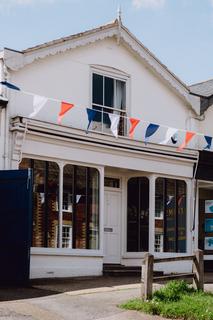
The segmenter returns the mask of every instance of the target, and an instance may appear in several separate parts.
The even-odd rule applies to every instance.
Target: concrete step
[[[126,266],[119,264],[104,264],[103,267],[103,274],[107,276],[130,276],[141,277],[141,267],[139,266]],[[162,276],[163,274],[163,272],[154,271],[154,276]]]

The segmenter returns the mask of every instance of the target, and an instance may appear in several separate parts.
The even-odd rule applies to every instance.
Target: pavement
[[[0,320],[92,320],[161,320],[164,318],[146,315],[139,312],[122,310],[119,305],[128,300],[140,296],[140,279],[135,277],[94,277],[92,278],[56,279],[46,280],[33,281],[30,288],[0,288]],[[213,292],[213,274],[207,274],[206,279],[205,290]],[[156,289],[159,285],[155,285]]]

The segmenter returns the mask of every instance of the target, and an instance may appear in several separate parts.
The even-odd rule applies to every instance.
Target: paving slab
[[[134,278],[125,279],[103,278],[96,279],[74,279],[60,280],[42,281],[39,286],[38,282],[35,290],[40,290],[36,294],[44,292],[44,296],[33,296],[31,291],[29,297],[23,294],[23,299],[17,300],[4,301],[0,302],[0,320],[74,320],[128,320],[132,319],[137,320],[142,320],[163,319],[159,317],[153,317],[148,315],[144,315],[138,312],[122,310],[119,305],[124,302],[140,295],[140,283]],[[89,288],[92,282],[94,287]],[[46,295],[47,291],[50,294]],[[18,296],[16,292],[15,297]]]
[[[120,304],[130,299],[140,296],[140,279],[130,277],[126,278],[102,277],[97,278],[63,279],[42,280],[34,282],[34,287],[28,288],[10,288],[0,289],[0,320],[162,320],[163,318],[144,314],[139,312],[123,310],[119,308]],[[211,273],[208,276],[208,283],[205,284],[205,290],[213,292],[213,277]],[[156,289],[159,285],[155,284]]]

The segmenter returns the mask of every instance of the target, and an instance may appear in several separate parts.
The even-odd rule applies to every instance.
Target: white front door
[[[120,225],[121,225],[120,221],[121,217],[121,192],[115,191],[105,191],[104,220],[104,263],[120,263],[121,255],[121,232],[120,234],[121,229]]]

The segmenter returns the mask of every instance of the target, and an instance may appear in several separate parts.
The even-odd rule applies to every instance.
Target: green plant
[[[189,286],[186,282],[182,281],[171,281],[164,287],[154,293],[153,299],[149,301],[145,301],[138,299],[131,300],[121,306],[122,308],[140,311],[154,315],[160,315],[164,317],[173,319],[196,320],[213,320],[213,294],[205,292],[195,290]]]
[[[180,281],[175,280],[169,282],[163,287],[155,292],[154,291],[153,298],[154,300],[158,301],[169,302],[176,301],[180,300],[181,296],[185,294],[194,292],[195,290],[189,286],[186,282],[182,280]]]

